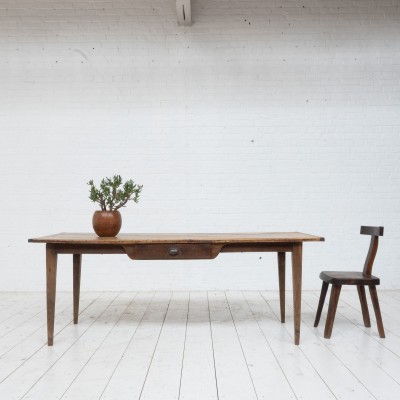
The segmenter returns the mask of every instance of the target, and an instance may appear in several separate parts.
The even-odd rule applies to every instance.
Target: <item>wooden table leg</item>
[[[56,290],[57,261],[57,254],[55,250],[48,243],[46,246],[46,274],[47,302],[47,319],[48,341],[48,346],[53,346],[55,310]]]
[[[73,254],[73,314],[74,324],[78,324],[79,307],[80,291],[81,271],[81,267],[82,255],[80,254]]]
[[[279,283],[280,305],[281,324],[285,322],[285,256],[286,252],[278,252],[278,265]]]
[[[300,333],[301,311],[301,302],[302,280],[302,243],[294,243],[292,251],[292,269],[293,291],[293,297],[294,319],[294,341],[296,345],[299,345],[300,339]]]

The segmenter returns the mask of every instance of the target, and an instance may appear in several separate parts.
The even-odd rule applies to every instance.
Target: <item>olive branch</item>
[[[98,203],[100,206],[102,211],[115,211],[125,206],[129,200],[138,203],[140,194],[143,187],[143,185],[138,185],[133,182],[133,180],[129,180],[122,184],[122,179],[120,175],[115,175],[111,178],[106,177],[102,179],[98,189],[94,184],[93,180],[89,180],[90,192],[89,199],[93,202]]]

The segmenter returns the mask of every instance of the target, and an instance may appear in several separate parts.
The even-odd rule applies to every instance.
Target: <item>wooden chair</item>
[[[365,286],[369,287],[370,294],[376,317],[377,324],[380,338],[384,338],[385,334],[377,294],[376,285],[380,285],[380,279],[371,274],[374,261],[378,247],[379,236],[383,236],[384,228],[380,227],[361,226],[360,234],[372,236],[369,249],[362,272],[322,271],[319,277],[323,281],[314,327],[318,326],[329,284],[332,284],[331,292],[328,311],[324,334],[324,338],[330,339],[331,335],[336,311],[342,285],[356,285],[361,305],[362,314],[365,327],[371,327],[365,291]]]

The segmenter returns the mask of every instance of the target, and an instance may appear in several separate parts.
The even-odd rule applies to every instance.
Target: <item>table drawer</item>
[[[130,258],[138,260],[152,260],[159,259],[157,260],[174,259],[208,259],[215,258],[216,254],[212,250],[211,244],[178,244],[140,244],[124,248]]]

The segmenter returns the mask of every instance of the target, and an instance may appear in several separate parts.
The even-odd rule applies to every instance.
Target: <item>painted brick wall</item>
[[[44,288],[44,247],[27,243],[28,237],[63,231],[90,231],[94,206],[87,198],[86,181],[117,173],[145,184],[141,202],[123,210],[123,232],[270,231],[298,230],[326,236],[326,242],[304,245],[304,288],[319,288],[318,272],[324,268],[362,269],[369,239],[358,234],[360,224],[384,225],[386,230],[377,259],[376,273],[381,276],[384,288],[400,288],[400,8],[399,0],[276,0],[192,0],[193,27],[180,29],[176,23],[174,1],[127,0],[113,1],[0,0],[0,165],[1,169],[0,290],[40,290]],[[276,261],[274,254],[223,254],[214,261],[134,262],[123,256],[85,256],[82,289],[277,289]],[[60,256],[58,288],[71,289],[71,256]]]

